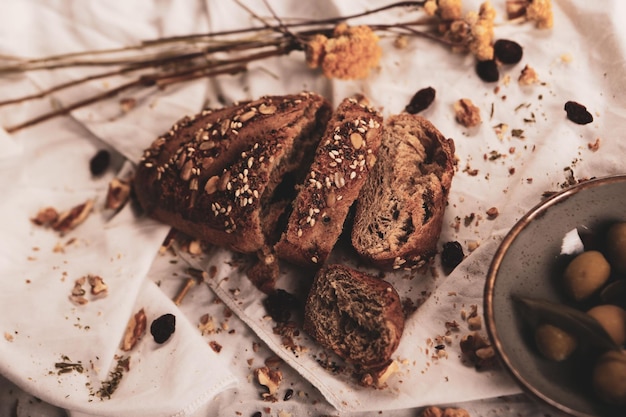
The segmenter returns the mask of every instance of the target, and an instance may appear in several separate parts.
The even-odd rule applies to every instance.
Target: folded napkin
[[[96,150],[82,128],[73,132],[63,127],[68,123],[56,122],[11,139],[4,136],[3,145],[23,149],[2,161],[0,189],[8,204],[0,205],[2,237],[0,256],[0,304],[2,311],[1,327],[4,335],[0,348],[0,372],[26,391],[52,404],[74,411],[92,415],[179,416],[188,415],[222,390],[232,387],[235,381],[231,373],[172,302],[146,276],[169,228],[144,217],[137,217],[129,204],[113,218],[103,207],[107,181],[113,173],[93,181],[87,162]],[[88,200],[94,201],[93,210],[84,222],[63,235],[31,221],[43,207],[53,207],[63,212]],[[148,329],[133,350],[123,352],[120,347],[128,321],[140,309],[144,310]],[[167,312],[179,318],[172,339],[161,346],[153,340],[148,328],[153,320]],[[78,280],[91,276],[100,277],[108,288],[106,292],[94,296],[88,280],[81,285],[85,293],[82,301],[72,295]],[[111,385],[117,388],[114,392],[105,392]]]
[[[47,124],[1,140],[9,156],[0,160],[4,174],[1,187],[12,207],[1,206],[3,237],[0,267],[3,276],[15,276],[15,280],[2,283],[3,324],[6,342],[1,344],[0,373],[45,400],[87,414],[114,415],[137,404],[137,415],[170,415],[183,413],[231,384],[233,379],[184,319],[172,340],[157,349],[148,334],[133,355],[137,362],[111,399],[102,401],[89,395],[115,366],[119,343],[127,319],[141,306],[148,305],[151,319],[164,312],[178,312],[153,285],[142,280],[167,228],[137,216],[128,208],[111,220],[97,210],[81,227],[59,240],[62,244],[75,237],[64,253],[52,252],[60,238],[50,231],[35,227],[28,220],[45,204],[65,209],[94,196],[98,205],[108,178],[79,182],[89,176],[85,164],[97,148],[105,143],[133,162],[144,148],[181,116],[198,111],[202,105],[310,89],[322,93],[335,102],[356,92],[363,92],[386,114],[401,112],[416,90],[432,85],[438,93],[434,104],[423,113],[446,135],[455,139],[458,164],[440,242],[460,241],[469,257],[447,277],[436,264],[432,275],[388,274],[388,278],[419,308],[410,316],[403,340],[395,356],[400,366],[384,392],[364,389],[350,379],[332,375],[313,359],[319,349],[304,334],[298,340],[307,350],[299,355],[284,347],[265,317],[261,294],[229,262],[233,254],[217,249],[204,258],[188,259],[199,268],[218,268],[210,287],[266,344],[320,391],[335,408],[347,411],[394,409],[491,397],[520,392],[501,369],[478,372],[461,360],[458,339],[470,329],[461,317],[475,305],[481,311],[483,283],[488,264],[500,238],[523,213],[539,201],[543,192],[557,190],[579,179],[626,171],[622,155],[626,154],[626,144],[618,139],[625,119],[620,101],[625,73],[623,31],[613,9],[597,10],[580,0],[566,4],[554,3],[555,30],[539,32],[532,24],[496,26],[496,36],[515,39],[525,47],[523,63],[502,69],[503,80],[497,86],[481,82],[474,73],[472,57],[457,55],[425,39],[413,39],[405,49],[394,50],[392,38],[382,39],[385,51],[379,71],[364,81],[329,81],[304,70],[301,54],[251,65],[248,74],[208,83],[200,81],[165,91],[139,94],[136,108],[124,114],[115,99],[73,112],[72,119]],[[113,10],[89,1],[78,8],[75,18],[66,20],[62,3],[19,2],[17,15],[38,17],[38,43],[28,44],[26,23],[0,17],[16,36],[14,40],[0,39],[1,51],[36,55],[71,47],[118,46],[165,33],[188,32],[204,28],[196,1],[173,1],[168,8],[117,4]],[[109,295],[82,306],[71,305],[68,296],[76,279],[86,273],[100,273],[110,286]],[[346,14],[377,6],[373,0],[349,5],[330,1],[313,11],[303,2],[287,2],[273,7],[278,16],[333,15],[337,9]],[[242,9],[210,2],[206,4],[209,24],[213,31],[251,25],[255,21]],[[454,121],[453,102],[468,97],[480,107],[483,123],[477,128],[465,129]],[[587,105],[597,121],[584,127],[566,120],[562,107],[566,100],[577,100]],[[461,327],[446,347],[447,356],[433,358],[434,340],[446,332],[446,321],[457,320]],[[0,113],[3,123],[9,124],[50,105],[46,100]],[[25,90],[47,87],[65,75],[43,72],[20,80]],[[537,70],[540,83],[520,87],[515,80],[526,63]],[[96,81],[57,99],[65,101],[108,87]],[[85,373],[58,374],[54,364],[71,361],[85,364]],[[181,390],[175,406],[154,410],[174,397],[162,394],[173,386]],[[278,284],[289,289],[299,271],[289,271]],[[6,307],[18,299],[28,301],[15,310]],[[494,206],[499,214],[494,220],[485,213]],[[404,17],[400,12],[390,15],[390,23]],[[182,349],[194,349],[194,355],[178,355]],[[133,402],[141,389],[146,401]],[[505,6],[495,5],[502,20]],[[52,319],[43,327],[39,316]],[[205,362],[191,361],[190,357],[208,358]],[[167,351],[167,370],[161,365]],[[52,42],[45,33],[58,34]],[[475,11],[478,1],[466,7]],[[241,359],[235,365],[248,369]]]

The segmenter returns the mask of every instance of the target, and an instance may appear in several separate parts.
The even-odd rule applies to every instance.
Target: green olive
[[[595,318],[606,331],[614,342],[618,345],[626,344],[626,310],[616,305],[605,304],[596,306],[587,311],[587,314]]]
[[[609,229],[606,239],[606,252],[608,260],[614,270],[621,274],[626,274],[626,222],[620,222],[612,225]]]
[[[589,250],[578,255],[569,263],[564,272],[563,281],[565,289],[569,296],[576,301],[581,301],[588,298],[605,284],[610,275],[610,265],[603,255],[599,251]]]
[[[577,346],[577,340],[567,332],[551,324],[544,323],[539,325],[535,330],[535,342],[538,349],[543,356],[550,360],[559,362],[568,358],[575,350]]]
[[[613,350],[605,353],[600,357],[594,366],[592,374],[592,385],[595,393],[599,399],[609,404],[620,405],[626,405],[626,351],[622,350],[621,351]]]

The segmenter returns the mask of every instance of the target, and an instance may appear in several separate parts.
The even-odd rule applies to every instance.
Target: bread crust
[[[375,161],[381,141],[382,117],[376,110],[369,106],[368,100],[363,95],[356,95],[341,101],[328,124],[323,137],[316,150],[313,162],[293,204],[293,208],[285,230],[274,248],[278,257],[296,264],[309,267],[319,267],[325,262],[342,232],[345,220],[353,203],[356,199]]]
[[[191,236],[244,253],[256,252],[266,245],[266,234],[271,232],[273,225],[264,224],[263,217],[282,199],[289,199],[293,196],[276,196],[274,192],[285,176],[300,169],[302,159],[312,152],[330,115],[331,110],[328,102],[317,94],[305,92],[300,94],[281,96],[266,96],[254,101],[238,104],[218,110],[206,110],[194,116],[181,119],[168,132],[156,139],[145,152],[137,168],[134,183],[134,189],[139,203],[149,215]]]
[[[379,268],[387,270],[417,268],[426,264],[437,252],[437,244],[440,236],[445,208],[454,173],[454,143],[452,139],[447,139],[426,119],[418,115],[404,113],[388,117],[384,126],[382,143],[378,161],[360,194],[357,204],[351,237],[352,245],[360,256]]]
[[[323,347],[334,352],[349,363],[364,369],[374,369],[388,364],[393,353],[398,347],[404,328],[405,318],[399,295],[390,283],[344,265],[328,264],[318,271],[306,300],[303,329]]]

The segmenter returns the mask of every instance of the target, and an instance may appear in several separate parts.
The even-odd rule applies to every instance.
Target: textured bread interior
[[[408,241],[409,237],[432,218],[434,190],[442,188],[439,179],[445,170],[430,153],[434,140],[417,124],[408,119],[393,119],[384,127],[382,144],[377,162],[371,175],[360,196],[361,204],[365,209],[360,212],[361,218],[354,226],[355,244],[371,253],[398,252]]]
[[[385,301],[389,299],[380,293],[380,287],[371,287],[367,283],[357,279],[342,269],[329,269],[322,278],[317,279],[313,297],[309,300],[308,313],[309,325],[313,324],[317,328],[313,332],[322,344],[332,349],[342,357],[352,362],[366,366],[371,365],[377,365],[386,360],[395,348],[395,344],[401,330],[397,328],[393,322],[387,320],[385,313]]]
[[[296,132],[292,147],[288,149],[288,153],[281,160],[276,168],[271,173],[267,187],[261,198],[261,210],[260,219],[262,228],[267,241],[270,246],[278,240],[285,227],[292,201],[297,195],[297,185],[303,182],[307,171],[312,162],[315,148],[321,138],[326,124],[330,116],[330,109],[323,106],[319,108],[309,108],[307,113],[293,125],[288,127]]]

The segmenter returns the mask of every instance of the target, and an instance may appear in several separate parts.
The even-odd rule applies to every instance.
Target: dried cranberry
[[[435,98],[436,92],[432,87],[428,87],[418,90],[414,95],[407,106],[405,107],[405,111],[410,114],[415,114],[420,112],[426,109],[431,105]]]
[[[494,44],[494,55],[497,60],[505,64],[515,64],[521,61],[523,54],[523,50],[521,46],[516,42],[509,40],[503,39],[499,39]]]
[[[441,255],[442,265],[447,268],[451,270],[455,268],[464,258],[464,254],[463,249],[460,243],[456,241],[451,241],[443,244],[443,250]]]
[[[167,341],[174,332],[175,330],[176,318],[173,314],[167,313],[154,320],[151,324],[150,331],[156,343],[161,344]]]
[[[476,65],[476,72],[480,78],[484,81],[489,82],[494,82],[498,81],[499,77],[499,71],[498,66],[495,60],[485,60],[483,61],[478,61]]]
[[[291,317],[292,311],[297,309],[298,305],[298,301],[296,297],[287,291],[280,289],[276,289],[268,295],[268,297],[263,300],[263,304],[267,312],[276,323],[286,323]]]
[[[567,118],[573,122],[578,124],[583,125],[593,122],[593,117],[590,112],[588,112],[585,106],[576,102],[572,101],[566,101],[564,108],[567,114]]]
[[[106,171],[109,166],[110,162],[110,153],[106,150],[100,150],[90,159],[90,171],[93,176],[97,176],[102,175]]]

